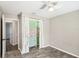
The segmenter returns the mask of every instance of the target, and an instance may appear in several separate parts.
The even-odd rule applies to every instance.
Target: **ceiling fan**
[[[48,8],[49,11],[53,11],[56,6],[57,6],[58,2],[56,1],[44,1],[41,3],[45,3],[39,8],[42,9]]]
[[[39,8],[42,10],[46,8],[49,10],[47,11],[55,11],[53,10],[57,9],[61,7],[59,6],[57,1],[42,1],[43,5]],[[36,15],[37,15],[36,11],[31,14]],[[38,11],[38,10],[37,9],[37,11]]]

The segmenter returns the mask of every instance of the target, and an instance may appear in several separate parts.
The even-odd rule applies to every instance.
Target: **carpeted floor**
[[[31,48],[29,53],[21,55],[19,50],[18,50],[7,52],[5,58],[77,58],[73,56],[60,51],[50,47],[45,47],[47,48],[40,48],[42,49],[35,48]]]

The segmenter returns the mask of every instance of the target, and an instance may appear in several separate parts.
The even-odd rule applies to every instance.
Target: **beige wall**
[[[44,20],[43,21],[43,38],[42,47],[50,46],[49,45],[50,41],[49,43],[50,37],[50,27],[49,27],[50,25],[50,21],[46,19]]]
[[[59,16],[56,17],[51,19],[50,21],[51,25],[50,23],[51,26],[50,29],[51,37],[51,41],[50,39],[51,44],[49,45],[54,46],[55,46],[55,47],[63,50],[68,52],[79,56],[79,11],[74,11],[76,12],[73,12]]]
[[[18,43],[18,22],[17,21],[13,21],[13,37],[14,39],[12,41],[13,45],[17,45]]]

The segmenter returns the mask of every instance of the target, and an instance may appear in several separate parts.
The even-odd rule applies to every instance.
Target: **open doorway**
[[[13,39],[13,23],[9,22],[6,22],[6,26],[5,24],[6,28],[5,31],[6,29],[6,52],[10,52],[11,51],[19,49],[18,48],[18,46],[17,45],[13,45],[12,43]]]
[[[39,49],[40,43],[40,28],[39,23],[41,23],[37,20],[34,19],[30,20],[29,21],[29,51],[36,49]]]

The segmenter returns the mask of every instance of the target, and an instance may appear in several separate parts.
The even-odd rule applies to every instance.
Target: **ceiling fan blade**
[[[43,9],[48,5],[45,4],[39,9]]]
[[[57,5],[58,2],[52,2],[53,5]]]

